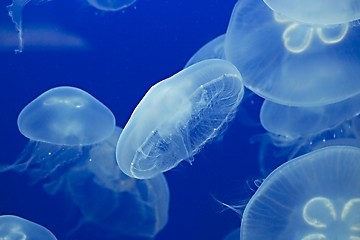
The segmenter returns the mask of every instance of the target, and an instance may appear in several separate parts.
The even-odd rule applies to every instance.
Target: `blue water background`
[[[53,87],[65,85],[78,87],[90,93],[110,108],[114,113],[118,126],[124,127],[132,111],[149,88],[154,84],[180,71],[188,60],[201,46],[215,37],[225,32],[235,0],[181,0],[138,0],[135,5],[123,11],[112,13],[101,12],[91,7],[84,0],[54,0],[40,5],[29,4],[23,11],[25,48],[22,54],[14,54],[13,47],[1,48],[0,57],[0,79],[1,131],[0,135],[1,163],[10,163],[16,160],[28,140],[18,132],[16,120],[19,113],[24,106],[41,93]],[[169,184],[171,196],[168,225],[155,238],[160,240],[183,239],[221,239],[230,231],[240,225],[240,216],[229,210],[225,210],[214,198],[230,203],[241,202],[251,197],[254,180],[260,177],[258,162],[259,144],[250,144],[250,138],[263,131],[258,125],[257,119],[259,104],[241,104],[239,114],[230,125],[225,135],[207,146],[196,157],[192,166],[185,162],[165,174]],[[71,204],[56,196],[50,196],[39,186],[29,186],[27,176],[11,172],[0,173],[0,215],[11,214],[23,217],[46,226],[60,239],[65,239],[66,232],[76,224],[76,219],[69,219],[67,212],[74,211]],[[27,37],[25,32],[28,26],[42,26],[46,24],[76,34],[89,44],[85,50],[44,48],[27,46]],[[12,39],[16,44],[16,33],[5,8],[11,2],[2,0],[0,4],[0,27],[9,31],[6,37]],[[102,239],[99,234],[90,230],[76,239]],[[121,236],[113,239],[127,239]]]

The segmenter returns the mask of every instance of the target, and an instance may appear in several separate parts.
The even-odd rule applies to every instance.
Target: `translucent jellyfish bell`
[[[90,5],[100,10],[105,11],[118,11],[122,9],[126,8],[130,6],[136,2],[136,0],[87,0]]]
[[[261,123],[266,130],[274,134],[280,135],[289,139],[294,139],[311,135],[314,135],[326,130],[333,128],[347,120],[352,118],[360,113],[360,93],[358,95],[340,102],[322,106],[314,107],[301,107],[289,106],[277,104],[267,100],[265,100],[261,108],[260,115],[260,119]]]
[[[356,47],[360,44],[360,32],[358,28],[348,23],[336,25],[310,25],[292,21],[275,13],[262,1],[243,0],[238,2],[234,8],[228,27],[224,46],[226,59],[234,64],[242,74],[245,86],[257,94],[270,101],[284,105],[299,106],[321,106],[345,100],[360,93],[360,78],[358,72],[360,68],[360,48]]]
[[[20,113],[18,117],[18,128],[23,135],[31,139],[15,163],[9,166],[1,166],[0,171],[13,170],[21,172],[26,171],[32,177],[34,182],[48,177],[52,175],[56,172],[66,171],[66,168],[73,162],[81,160],[84,147],[92,145],[102,141],[111,135],[115,127],[115,119],[111,111],[104,105],[92,96],[80,89],[72,87],[57,87],[47,91],[28,104]]]
[[[49,230],[44,227],[40,225],[25,219],[21,218],[17,216],[9,215],[0,216],[0,239],[7,240],[21,240],[19,239],[28,240],[56,240],[56,238]]]
[[[318,239],[360,239],[360,148],[345,146],[333,146],[323,148],[289,161],[272,172],[263,182],[245,208],[242,219],[240,236],[241,240],[279,239],[299,239],[303,240]]]
[[[349,22],[356,20],[360,18],[360,4],[358,0],[319,0],[315,1],[309,0],[289,0],[285,1],[277,0],[264,0],[265,3],[274,11],[278,13],[300,22],[312,24],[339,24]]]
[[[150,178],[174,167],[180,162],[187,159],[191,162],[195,154],[208,142],[223,132],[227,124],[234,116],[243,95],[243,88],[241,76],[237,69],[227,61],[216,59],[211,59],[192,65],[171,77],[156,84],[146,94],[133,112],[120,137],[117,145],[116,156],[120,169],[129,176],[139,178]]]
[[[122,130],[117,127],[111,136],[104,141],[93,146],[89,152],[88,160],[76,166],[66,173],[62,187],[66,194],[69,194],[73,202],[80,209],[82,216],[78,225],[71,232],[75,234],[80,231],[84,227],[89,225],[97,229],[106,236],[113,237],[117,239],[121,236],[142,237],[147,239],[152,238],[166,225],[168,219],[169,197],[169,190],[165,177],[161,174],[151,179],[141,180],[131,178],[121,172],[117,165],[115,157],[115,152],[117,141]],[[94,240],[104,238],[103,236],[93,236]]]

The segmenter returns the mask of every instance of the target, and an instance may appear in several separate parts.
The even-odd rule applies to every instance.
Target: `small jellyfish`
[[[74,167],[65,175],[62,188],[70,197],[73,202],[80,210],[82,216],[77,226],[69,233],[78,236],[88,226],[97,229],[99,233],[104,233],[104,236],[111,237],[128,236],[133,237],[154,238],[157,233],[166,225],[168,219],[169,197],[169,190],[165,177],[161,174],[151,179],[141,180],[131,178],[124,174],[117,166],[115,152],[117,141],[122,130],[117,127],[111,136],[102,142],[95,145],[90,150],[87,160]],[[95,240],[99,237],[92,236]]]
[[[360,2],[357,0],[319,0],[315,1],[311,0],[289,0],[285,1],[275,0],[264,0],[265,3],[275,12],[297,21],[310,24],[339,24],[356,20],[360,18]]]
[[[265,100],[261,108],[260,115],[260,120],[263,127],[268,131],[274,134],[282,136],[290,140],[293,140],[297,138],[310,136],[331,129],[352,118],[360,113],[360,107],[358,103],[360,103],[360,93],[358,95],[340,102],[322,106],[314,107],[301,107],[289,106],[278,104]]]
[[[189,66],[204,60],[209,59],[225,59],[224,48],[225,34],[223,34],[213,39],[200,48],[188,61],[185,66],[185,68],[189,67]]]
[[[360,148],[345,146],[331,146],[314,151],[289,161],[277,168],[265,179],[246,206],[242,217],[240,238],[244,240],[271,239],[298,239],[302,240],[319,239],[360,239]]]
[[[15,163],[9,166],[2,166],[0,171],[13,170],[20,172],[27,171],[34,183],[60,172],[63,171],[74,162],[81,160],[83,150],[87,147],[102,141],[111,135],[115,127],[115,119],[111,111],[104,105],[92,96],[84,91],[80,89],[72,87],[57,87],[47,91],[28,104],[20,113],[18,117],[18,128],[23,135],[30,139],[27,145]]]
[[[89,4],[97,9],[104,11],[118,11],[126,8],[130,6],[136,2],[136,0],[87,0]]]
[[[360,68],[360,48],[356,47],[360,44],[360,32],[358,28],[349,23],[333,25],[312,25],[298,23],[275,13],[262,1],[243,0],[236,3],[228,27],[224,46],[225,54],[225,59],[233,63],[241,72],[245,86],[260,96],[270,101],[284,105],[314,107],[338,102],[354,96],[360,93],[360,78],[358,72]]]
[[[4,215],[0,217],[0,239],[5,240],[44,240],[56,240],[56,238],[49,230],[44,227],[40,225],[20,217],[12,215]]]
[[[146,94],[133,112],[120,137],[117,145],[116,156],[118,164],[121,170],[130,177],[143,178],[150,178],[160,173],[171,169],[184,160],[192,161],[194,155],[198,153],[205,144],[223,132],[229,121],[231,121],[242,98],[244,90],[240,73],[231,63],[218,59],[211,59],[192,65],[171,77],[156,84]]]

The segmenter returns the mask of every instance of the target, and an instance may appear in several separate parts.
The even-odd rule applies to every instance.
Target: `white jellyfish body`
[[[290,140],[302,137],[306,137],[317,134],[335,127],[359,114],[360,114],[360,94],[340,102],[322,106],[312,107],[303,107],[289,106],[278,104],[265,100],[260,111],[260,120],[263,127],[268,131],[274,134],[282,136]]]
[[[301,22],[311,24],[339,24],[354,21],[360,18],[360,2],[357,0],[319,0],[315,1],[309,0],[289,0],[285,1],[277,0],[264,0],[265,3],[274,11],[291,19]]]
[[[19,239],[38,240],[38,239],[45,240],[56,240],[56,238],[49,230],[44,227],[40,225],[20,217],[12,215],[4,215],[0,217],[0,239],[9,240],[15,240]]]
[[[243,214],[241,225],[241,240],[274,239],[300,239],[304,240],[313,239],[360,239],[360,174],[360,148],[345,146],[331,146],[314,151],[287,162],[276,169],[266,178],[247,205]]]
[[[192,161],[194,155],[209,141],[221,133],[234,115],[243,95],[243,87],[240,72],[231,64],[223,60],[213,59],[203,61],[194,65],[155,85],[150,89],[135,109],[124,129],[118,141],[116,153],[117,161],[120,168],[128,176],[139,178],[150,178],[174,167],[183,160]]]
[[[314,107],[338,102],[354,96],[360,93],[360,84],[358,70],[360,66],[360,49],[355,47],[359,45],[360,31],[348,23],[333,25],[311,25],[298,23],[275,13],[262,1],[246,1],[238,1],[233,10],[227,32],[224,46],[226,59],[234,64],[242,74],[245,86],[267,100],[284,105]]]
[[[69,166],[77,161],[81,161],[83,156],[83,151],[87,151],[90,146],[102,141],[111,135],[115,127],[115,119],[111,111],[104,105],[92,96],[80,89],[72,87],[57,87],[47,91],[28,104],[20,113],[18,117],[18,128],[23,135],[30,139],[27,145],[16,161],[12,164],[8,166],[1,166],[0,171],[12,170],[20,172],[27,171],[27,174],[32,178],[32,182],[36,182],[47,179],[49,184],[48,177],[54,178],[49,182],[56,181],[62,174],[67,171]]]
[[[136,0],[87,0],[89,4],[97,9],[104,11],[118,11],[126,8],[130,6],[136,2]]]

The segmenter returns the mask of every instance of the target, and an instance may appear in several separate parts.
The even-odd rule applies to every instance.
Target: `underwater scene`
[[[354,0],[225,0],[194,1],[120,0],[2,0],[0,4],[0,77],[2,85],[0,99],[2,114],[0,172],[0,240],[151,240],[264,240],[360,240],[360,0]]]

